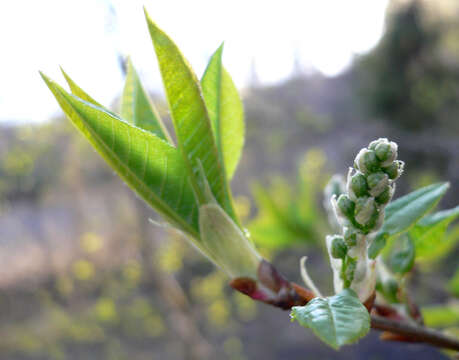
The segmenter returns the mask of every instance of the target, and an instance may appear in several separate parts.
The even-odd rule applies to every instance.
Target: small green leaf
[[[392,240],[398,235],[408,230],[420,219],[435,206],[445,193],[449,187],[449,183],[436,183],[422,188],[406,195],[392,202],[386,207],[384,224],[378,233],[375,239],[370,246],[368,253],[371,258],[375,258],[384,247],[387,240]]]
[[[199,239],[198,216],[198,211],[193,192],[187,180],[187,175],[183,159],[177,149],[154,135],[131,125],[102,108],[69,94],[45,75],[41,74],[44,80],[67,116],[126,183],[142,198],[170,222],[193,237]]]
[[[136,126],[152,133],[156,135],[160,138],[172,144],[173,142],[156,109],[153,105],[142,85],[130,59],[127,60],[127,68],[126,79],[121,101],[121,117]]]
[[[202,189],[198,186],[196,177],[200,170],[201,161],[206,178],[215,197],[224,210],[237,222],[237,219],[232,206],[231,197],[223,166],[220,160],[209,118],[201,90],[200,84],[188,63],[172,40],[153,22],[145,11],[146,19],[157,57],[168,102],[177,137],[178,147],[183,155],[191,184],[200,204],[206,204]]]
[[[253,246],[240,229],[217,203],[212,203],[201,206],[199,210],[199,222],[202,248],[205,249],[205,253],[232,278],[243,277],[257,278],[257,272],[261,259]]]
[[[410,229],[410,235],[414,242],[416,249],[416,260],[426,261],[434,259],[439,250],[443,247],[448,239],[445,235],[449,224],[459,216],[459,206],[448,210],[444,210],[431,215],[426,216],[419,221],[414,227]]]
[[[312,300],[305,306],[296,306],[292,308],[291,315],[292,319],[298,321],[302,326],[311,328],[316,335],[323,341],[335,349],[339,349],[342,345],[354,343],[368,333],[370,328],[370,317],[368,311],[362,304],[353,290],[349,289],[345,289],[340,293],[331,297],[323,298],[316,298]]]
[[[459,267],[458,267],[452,279],[449,281],[448,286],[449,291],[454,295],[454,296],[459,297]]]
[[[440,305],[435,305],[424,307],[421,310],[424,320],[426,326],[433,327],[442,327],[453,326],[459,324],[459,303],[450,303],[452,304]]]
[[[223,45],[221,45],[211,58],[201,81],[203,93],[216,141],[217,146],[222,157],[227,177],[230,181],[235,171],[242,151],[244,140],[244,118],[243,105],[236,88],[229,74],[222,65],[222,55]]]
[[[414,264],[415,254],[415,247],[412,239],[409,234],[405,233],[398,238],[395,242],[389,259],[389,264],[393,272],[401,274],[405,274],[411,270]]]

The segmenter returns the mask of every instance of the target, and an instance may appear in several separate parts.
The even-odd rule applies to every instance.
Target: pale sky
[[[368,51],[377,43],[383,32],[385,10],[389,0],[331,0],[275,1],[157,0],[27,0],[0,1],[0,37],[1,41],[0,86],[0,121],[33,122],[43,121],[58,113],[58,105],[39,77],[38,69],[63,84],[63,79],[59,71],[59,64],[84,89],[101,103],[108,105],[122,91],[123,81],[116,54],[130,55],[146,87],[151,90],[162,92],[160,77],[153,49],[144,18],[142,6],[145,5],[152,19],[172,37],[200,78],[209,57],[221,42],[225,42],[223,61],[238,86],[242,88],[247,84],[252,63],[256,65],[257,73],[262,84],[272,84],[288,77],[292,70],[295,54],[307,71],[319,71],[329,76],[339,74],[349,65],[355,55]]]

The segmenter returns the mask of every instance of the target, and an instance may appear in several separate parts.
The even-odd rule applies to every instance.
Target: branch
[[[402,337],[398,340],[411,342],[424,343],[437,347],[459,351],[459,340],[448,336],[436,330],[404,322],[393,320],[376,315],[371,315],[371,327],[376,330],[387,331],[393,334],[401,335]]]
[[[297,284],[291,282],[286,279],[278,272],[274,266],[265,260],[263,260],[260,265],[258,271],[258,281],[248,278],[239,278],[233,279],[230,283],[231,287],[255,300],[286,310],[292,309],[290,307],[304,305],[317,296],[311,291]],[[391,319],[377,315],[371,315],[371,327],[377,330],[384,331],[381,338],[384,340],[393,340],[398,341],[428,344],[440,348],[449,349],[459,351],[459,341],[440,332],[420,325],[411,324],[401,319],[397,320]],[[374,295],[364,304],[370,312],[373,305]]]

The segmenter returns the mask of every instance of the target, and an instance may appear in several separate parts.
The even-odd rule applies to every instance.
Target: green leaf
[[[449,187],[449,183],[437,183],[420,189],[410,193],[392,202],[386,207],[384,224],[376,236],[369,249],[369,254],[370,258],[375,258],[384,247],[387,240],[394,239],[396,235],[400,234],[408,230],[421,218],[434,207],[445,193]]]
[[[415,254],[415,247],[412,239],[409,234],[406,233],[399,237],[399,238],[394,245],[389,259],[389,264],[393,272],[401,274],[405,274],[411,270],[414,264]]]
[[[448,286],[449,291],[454,295],[454,296],[459,297],[459,267],[458,267],[452,279],[449,281]]]
[[[187,180],[187,176],[183,159],[177,149],[154,135],[131,125],[103,109],[68,93],[45,75],[41,74],[44,80],[67,116],[126,183],[142,198],[175,226],[199,240],[198,211],[192,190]]]
[[[362,304],[353,290],[349,289],[345,289],[340,293],[331,297],[323,298],[316,298],[312,300],[305,306],[296,306],[292,308],[291,315],[292,319],[298,321],[302,326],[311,328],[316,335],[323,341],[335,349],[339,349],[340,346],[353,343],[367,334],[370,328],[370,317],[368,311]]]
[[[424,319],[425,325],[431,327],[444,327],[451,326],[459,324],[459,303],[451,303],[453,304],[439,305],[434,305],[421,308],[422,315]]]
[[[414,241],[416,249],[416,259],[422,261],[427,261],[435,259],[439,249],[443,248],[449,238],[445,236],[448,225],[459,216],[459,206],[448,210],[444,210],[431,215],[426,216],[419,221],[409,232],[411,237]]]
[[[217,201],[232,218],[237,221],[232,205],[229,189],[217,149],[209,118],[199,83],[194,73],[188,63],[172,40],[153,22],[145,11],[147,22],[156,53],[171,114],[177,137],[178,147],[182,153],[193,189],[200,204],[205,204],[203,193],[197,182],[197,175],[200,170],[201,161],[206,178]]]
[[[385,220],[382,228],[380,232],[388,233],[390,236],[394,236],[407,230],[417,222],[421,218],[434,207],[447,191],[449,187],[449,183],[439,183],[424,187],[416,191],[410,193],[392,202],[386,207],[385,214]]]
[[[236,88],[229,74],[222,65],[222,57],[223,43],[212,56],[206,69],[201,82],[204,98],[208,111],[216,141],[217,146],[222,157],[228,181],[232,178],[240,158],[244,140],[244,118],[243,105]]]
[[[143,87],[130,59],[127,60],[127,71],[125,84],[121,100],[121,117],[136,126],[152,133],[156,135],[160,138],[172,144],[173,142],[156,109],[151,102],[146,92]]]
[[[201,243],[206,252],[209,256],[219,266],[232,278],[241,277],[246,277],[257,278],[257,272],[261,259],[249,241],[239,228],[217,203],[202,205],[199,210],[199,220],[201,239]]]

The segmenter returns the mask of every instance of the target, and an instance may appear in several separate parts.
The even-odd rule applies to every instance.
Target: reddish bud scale
[[[312,292],[286,280],[268,261],[262,260],[259,266],[257,275],[258,280],[242,277],[231,280],[230,286],[236,290],[248,296],[257,301],[259,301],[287,310],[294,306],[302,306],[316,296]]]

